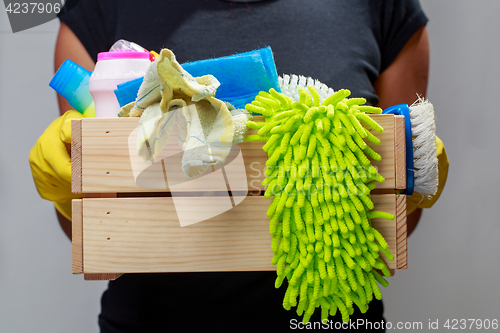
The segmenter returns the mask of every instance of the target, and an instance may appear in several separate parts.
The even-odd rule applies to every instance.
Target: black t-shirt
[[[379,102],[372,85],[381,72],[391,63],[408,40],[427,20],[417,0],[281,0],[253,2],[232,2],[216,0],[164,0],[160,1],[148,0],[137,1],[129,0],[79,0],[75,7],[60,16],[82,42],[92,58],[96,61],[97,53],[107,51],[116,40],[123,39],[135,42],[150,50],[171,49],[180,63],[229,55],[271,45],[279,74],[296,74],[312,77],[336,90],[344,88],[352,90],[352,97],[365,97],[373,106]]]
[[[171,49],[180,63],[229,55],[271,45],[279,74],[295,74],[309,76],[322,82],[336,90],[343,88],[350,89],[353,97],[365,97],[372,105],[379,102],[372,85],[381,72],[390,65],[408,40],[427,20],[417,0],[276,0],[272,1],[168,0],[157,1],[107,0],[80,0],[75,6],[60,16],[81,41],[95,62],[98,52],[107,51],[116,40],[123,39],[135,42],[150,50]],[[275,272],[127,274],[110,283],[102,298],[102,312],[99,319],[102,332],[280,332],[290,330],[290,319],[300,321],[294,310],[286,311],[282,306],[285,284],[278,290],[274,289]],[[363,318],[372,322],[383,321],[383,307],[381,301],[372,301],[366,314],[355,313],[350,319]],[[311,319],[319,321],[319,309]],[[65,5],[71,7],[74,3],[70,0]]]

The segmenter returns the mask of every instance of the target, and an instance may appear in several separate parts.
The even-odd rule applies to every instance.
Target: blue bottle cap
[[[66,99],[73,108],[82,114],[90,105],[94,101],[89,91],[89,80],[92,72],[88,71],[67,58],[57,71],[49,84],[53,89]]]

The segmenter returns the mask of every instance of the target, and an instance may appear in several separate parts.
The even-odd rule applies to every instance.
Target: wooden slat
[[[394,141],[395,123],[392,115],[369,115],[384,128],[384,133],[379,133],[371,129],[370,132],[381,140],[380,145],[375,145],[367,140],[367,143],[373,150],[381,155],[382,159],[381,161],[372,161],[373,166],[377,168],[380,174],[385,178],[385,182],[381,184],[377,184],[378,189],[395,189],[396,178],[395,168]]]
[[[180,227],[173,197],[148,198],[84,199],[84,261],[85,273],[175,272],[196,271],[256,271],[275,270],[275,266],[271,265],[271,236],[268,231],[270,219],[265,215],[270,201],[260,196],[242,197],[243,202],[228,211],[200,223],[184,227]],[[396,255],[396,221],[374,219],[373,224],[382,234],[388,242],[390,251]],[[377,209],[395,214],[395,195],[373,195],[373,200]],[[201,206],[191,198],[191,205],[182,208],[186,209],[191,208],[190,214],[201,216],[207,210],[207,206]],[[387,263],[391,270],[396,267],[395,261]]]
[[[395,189],[395,167],[394,140],[395,124],[393,115],[371,115],[384,129],[384,133],[379,133],[370,128],[370,132],[376,136],[381,140],[381,145],[376,145],[366,140],[368,146],[381,155],[382,161],[372,161],[372,163],[378,170],[381,175],[386,179],[384,183],[377,185],[377,189]],[[261,190],[265,188],[260,184],[264,178],[265,164],[268,158],[266,153],[262,151],[263,142],[246,142],[239,145],[243,152],[248,180],[248,186],[250,190]],[[257,130],[249,129],[246,134],[257,134]]]
[[[392,221],[378,218],[371,220],[373,228],[377,229],[385,239],[389,246],[390,251],[394,257],[394,261],[389,261],[383,253],[380,253],[381,258],[383,259],[389,269],[396,269],[397,256],[396,245],[397,244],[396,229],[397,220],[396,219]],[[395,216],[396,218],[396,196],[393,194],[381,194],[377,195],[372,195],[372,200],[375,206],[374,210],[386,212]]]
[[[394,133],[395,137],[394,141],[395,143],[394,147],[395,153],[395,173],[396,177],[395,188],[398,189],[406,189],[406,155],[405,132],[405,120],[404,116],[394,115],[395,129]]]
[[[397,222],[396,226],[397,242],[397,247],[396,251],[397,255],[397,269],[407,269],[407,214],[406,216],[407,210],[406,201],[407,199],[405,195],[397,195],[396,198],[396,212]]]
[[[83,198],[115,198],[117,197],[117,193],[84,193],[83,196]]]
[[[82,199],[73,199],[72,202],[72,274],[79,274],[83,273],[83,218],[82,214],[83,210],[82,205]]]
[[[122,275],[124,274],[120,273],[85,273],[84,276],[84,280],[91,281],[113,280],[117,279],[118,278]]]
[[[84,273],[84,279],[88,281],[97,281],[110,280],[114,280],[121,276],[124,273]],[[98,193],[96,194],[84,194],[84,198],[116,198],[116,193]],[[80,238],[83,245],[83,225],[82,221],[83,200],[79,200],[80,202],[79,212],[81,217],[80,220]],[[83,267],[83,246],[82,247],[81,251],[81,255],[82,269]],[[79,274],[83,273],[83,269],[82,271],[75,274]]]
[[[82,193],[82,148],[81,119],[72,119],[71,124],[71,185],[73,193]]]
[[[81,120],[82,128],[82,182],[81,191],[85,193],[175,191],[196,191],[211,190],[221,182],[214,175],[214,182],[191,180],[172,186],[171,178],[189,180],[182,174],[181,165],[182,151],[177,141],[176,132],[173,133],[166,148],[160,157],[169,156],[161,162],[154,163],[142,161],[135,153],[135,138],[131,133],[137,129],[138,118],[90,118]],[[246,190],[247,185],[250,190],[263,190],[261,183],[265,177],[264,171],[267,158],[266,153],[261,150],[263,143],[257,142],[247,142],[239,144],[243,155],[242,161],[246,169],[246,176],[238,166],[238,158],[225,168],[226,175],[231,179],[231,187],[232,191],[241,190]],[[395,188],[396,181],[394,159],[394,115],[374,115],[372,116],[386,130],[381,134],[374,132],[383,142],[378,146],[368,144],[382,156],[382,161],[373,163],[386,180],[383,184],[379,184],[378,189],[391,189]],[[138,186],[133,174],[140,175],[139,182],[142,187]],[[165,181],[165,175],[166,170],[168,175]],[[251,134],[253,130],[249,130],[247,134]]]

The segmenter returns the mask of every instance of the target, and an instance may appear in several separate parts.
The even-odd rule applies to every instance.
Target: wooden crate
[[[247,177],[233,168],[225,166],[224,177],[234,180],[230,189],[216,177],[204,176],[202,182],[190,182],[168,186],[165,170],[170,168],[174,174],[180,170],[178,158],[167,158],[155,163],[147,163],[135,156],[134,141],[129,141],[138,125],[138,118],[92,118],[72,121],[72,189],[74,193],[83,193],[83,199],[73,200],[73,274],[83,274],[86,280],[112,280],[123,273],[144,272],[233,271],[273,270],[269,218],[265,215],[270,201],[261,195],[266,155],[261,148],[264,143],[250,142],[239,144]],[[386,261],[390,269],[406,269],[406,196],[394,194],[394,189],[402,189],[406,186],[404,131],[404,116],[373,115],[384,128],[383,134],[373,133],[381,139],[381,145],[371,147],[382,156],[382,161],[373,163],[386,181],[379,185],[372,197],[376,209],[388,212],[396,216],[395,221],[373,219],[373,225],[386,239],[395,258],[392,262]],[[188,212],[194,220],[201,219],[209,212],[214,216],[196,224],[180,227],[178,211]],[[167,156],[181,156],[182,152],[176,140],[166,146]],[[139,179],[144,181],[141,187],[137,185]]]

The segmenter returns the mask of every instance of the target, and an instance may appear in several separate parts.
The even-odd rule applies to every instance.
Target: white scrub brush
[[[405,116],[406,157],[407,177],[407,187],[405,191],[406,195],[411,196],[414,191],[424,196],[429,197],[437,193],[438,185],[438,163],[436,147],[436,131],[434,110],[433,106],[429,101],[420,97],[417,101],[409,107],[405,104],[397,105],[384,110],[383,114],[397,114]]]
[[[383,111],[383,114],[396,114],[405,116],[406,156],[407,178],[407,186],[404,193],[410,197],[414,191],[428,197],[437,193],[438,185],[438,162],[436,150],[436,133],[434,109],[431,103],[425,99],[419,98],[413,105],[409,107],[405,104],[393,106]],[[333,94],[334,90],[322,83],[309,77],[294,75],[284,75],[278,78],[280,87],[282,92],[295,101],[299,100],[298,88],[306,88],[309,86],[314,86],[318,92],[322,100]]]

